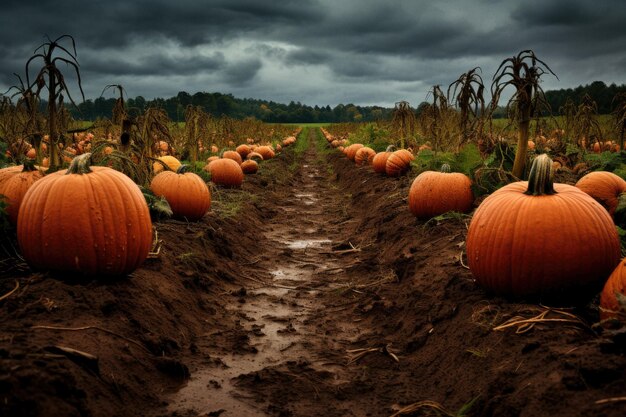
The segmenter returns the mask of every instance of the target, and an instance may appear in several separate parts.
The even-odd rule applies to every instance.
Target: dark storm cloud
[[[0,18],[0,91],[14,83],[13,72],[23,74],[25,62],[47,38],[70,33],[75,39],[87,97],[100,93],[103,85],[125,82],[130,93],[148,97],[175,95],[179,91],[219,91],[247,97],[291,100],[320,105],[362,101],[389,105],[406,97],[423,100],[434,83],[446,86],[467,70],[479,65],[488,84],[500,61],[530,48],[560,76],[546,79],[547,88],[573,87],[600,79],[606,82],[625,83],[626,75],[622,70],[626,55],[623,45],[626,41],[626,2],[607,0],[470,0],[393,0],[328,0],[267,2],[255,0],[136,0],[132,1],[112,0],[105,2],[66,0],[19,1],[5,0]]]

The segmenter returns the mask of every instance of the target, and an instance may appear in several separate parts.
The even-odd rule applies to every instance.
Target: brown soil
[[[18,290],[0,301],[0,416],[362,416],[433,415],[512,416],[626,416],[626,359],[620,335],[609,337],[592,325],[598,320],[597,300],[579,309],[551,311],[544,317],[568,320],[493,330],[515,316],[525,319],[547,312],[546,307],[494,298],[478,287],[463,264],[463,248],[468,216],[421,223],[409,214],[406,199],[411,177],[392,179],[376,175],[368,167],[358,168],[339,153],[318,150],[325,146],[312,130],[307,151],[298,154],[289,148],[276,159],[264,163],[258,175],[247,177],[242,190],[215,190],[213,211],[200,222],[163,221],[155,224],[162,242],[161,252],[128,277],[110,282],[33,273],[11,252],[11,236],[3,238],[3,251],[13,256],[0,264],[0,298],[19,284]]]

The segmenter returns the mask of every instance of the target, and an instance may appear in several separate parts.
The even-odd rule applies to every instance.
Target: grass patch
[[[211,190],[212,200],[212,212],[218,217],[223,219],[235,217],[239,214],[246,203],[255,202],[258,198],[257,196],[246,191],[235,189],[229,189],[215,187]]]

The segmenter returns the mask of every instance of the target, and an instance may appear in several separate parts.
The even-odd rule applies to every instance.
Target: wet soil
[[[11,248],[12,236],[4,236],[3,251],[12,261],[0,263],[0,297],[19,285],[18,290],[0,301],[0,416],[340,416],[445,415],[498,416],[626,416],[626,355],[621,335],[604,335],[597,327],[597,300],[576,309],[547,310],[545,306],[495,298],[477,287],[464,263],[463,250],[469,217],[459,216],[425,222],[412,218],[406,203],[411,175],[395,179],[377,175],[367,167],[356,167],[339,152],[331,151],[315,129],[299,137],[307,145],[287,149],[275,159],[264,163],[257,175],[247,177],[241,190],[214,190],[212,212],[196,224],[170,220],[154,223],[163,248],[130,276],[112,282],[31,272]],[[523,321],[542,314],[562,321]],[[515,324],[497,328],[512,318]]]

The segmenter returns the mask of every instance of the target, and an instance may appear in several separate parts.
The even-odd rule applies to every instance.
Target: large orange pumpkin
[[[357,166],[371,165],[372,161],[376,154],[376,153],[373,149],[369,147],[364,146],[356,150],[354,161]]]
[[[401,149],[396,151],[395,151],[387,158],[385,166],[385,171],[388,176],[393,177],[398,177],[406,172],[410,169],[410,163],[414,158],[413,154],[409,151],[405,149]]]
[[[617,298],[619,294],[626,297],[626,258],[624,258],[614,270],[607,280],[601,293],[600,302],[600,316],[602,320],[618,317],[622,320],[626,319],[626,306],[622,305]]]
[[[551,160],[544,154],[535,159],[531,167],[529,181],[521,181],[507,185],[496,191],[484,200],[475,212],[470,224],[466,240],[467,255],[469,266],[477,282],[487,290],[499,294],[517,297],[565,294],[585,295],[599,289],[619,262],[620,256],[620,243],[612,218],[604,208],[591,197],[574,186],[552,183]]]
[[[212,161],[208,166],[208,170],[211,175],[211,180],[214,184],[226,187],[239,187],[243,183],[244,175],[241,166],[235,160],[225,158]]]
[[[34,183],[23,198],[18,217],[17,236],[22,253],[29,265],[36,269],[80,273],[91,275],[113,276],[128,274],[141,265],[148,255],[152,244],[152,226],[148,206],[140,189],[130,178],[120,172],[107,167],[89,167],[90,152],[74,158],[68,171],[59,171],[48,175]]]
[[[195,221],[201,219],[209,210],[211,203],[211,195],[207,185],[201,177],[194,173],[186,172],[188,166],[182,165],[176,172],[168,171],[164,171],[156,175],[152,180],[150,186],[151,191],[156,195],[165,197],[171,207],[174,217],[180,218],[184,218],[190,221]]]
[[[588,173],[584,176],[576,183],[576,187],[588,194],[601,204],[613,216],[618,204],[619,195],[626,192],[626,181],[614,173],[605,171],[596,171]]]
[[[17,219],[20,205],[25,194],[33,183],[43,177],[43,172],[35,167],[32,161],[26,161],[24,165],[0,169],[0,199],[3,195],[7,205],[6,209],[9,219],[13,225],[17,225]]]
[[[464,213],[471,211],[474,199],[471,187],[471,180],[465,175],[461,173],[451,173],[449,165],[443,164],[441,172],[433,171],[425,171],[418,175],[414,180],[409,191],[409,208],[412,214],[421,219],[429,219],[447,212],[454,211]]]

